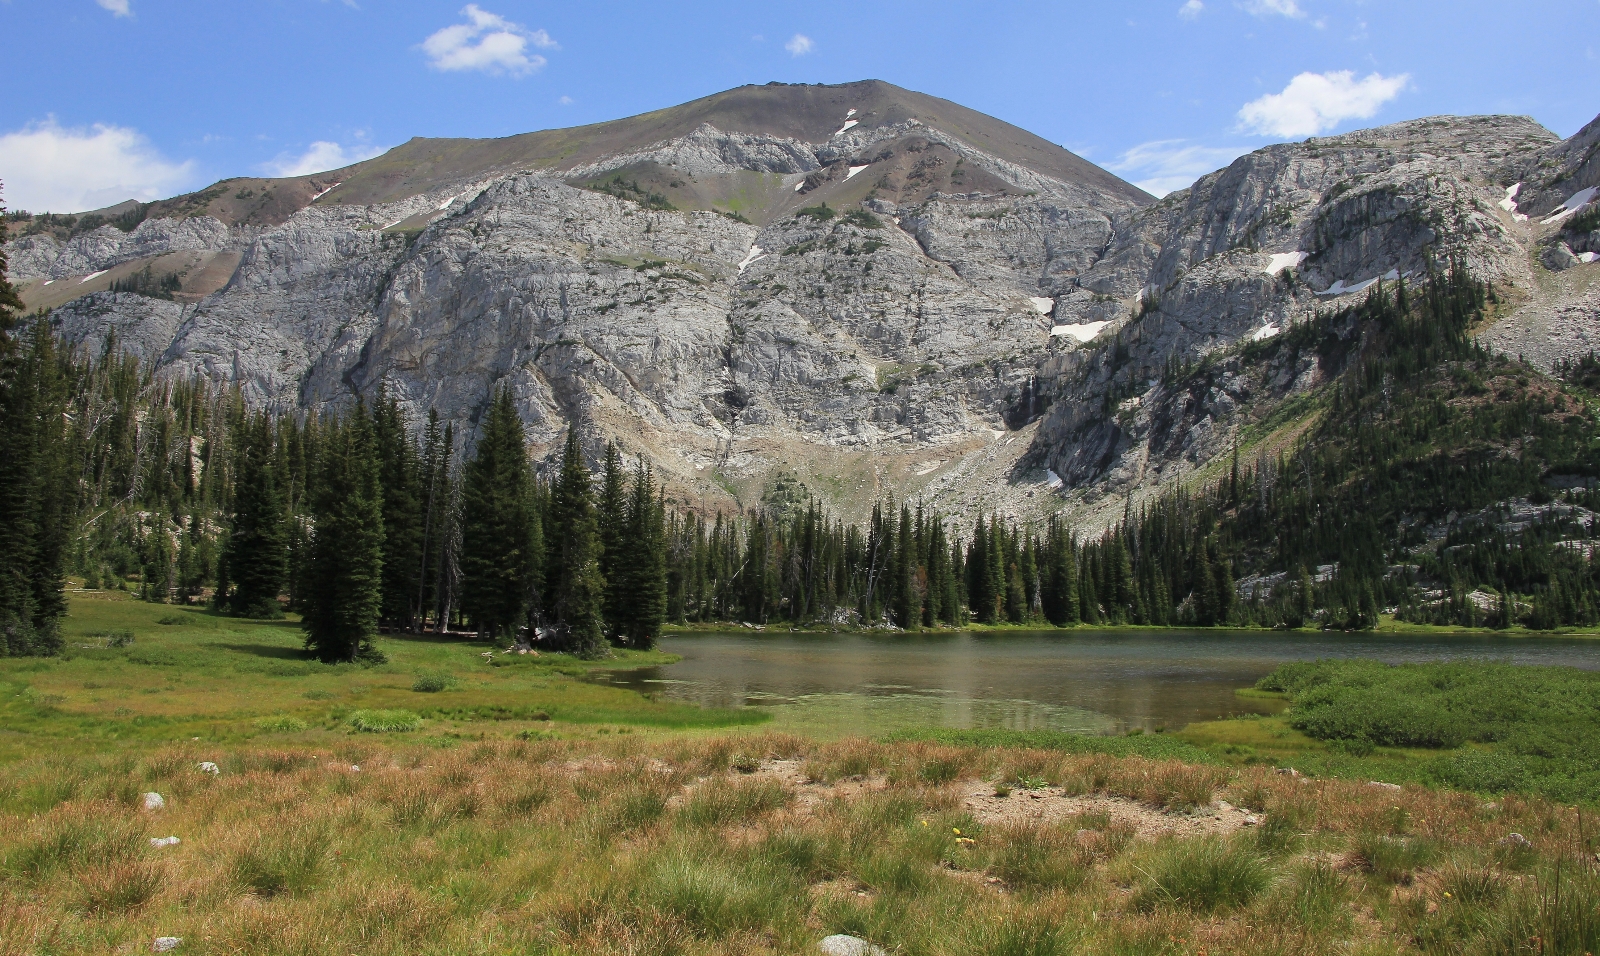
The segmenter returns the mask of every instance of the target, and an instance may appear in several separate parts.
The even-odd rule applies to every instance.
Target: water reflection
[[[1458,636],[1303,635],[1215,631],[1086,631],[986,634],[955,632],[905,635],[842,634],[725,633],[666,637],[661,648],[684,658],[677,664],[599,675],[594,679],[633,688],[663,698],[714,706],[777,707],[783,723],[881,730],[902,726],[984,727],[1118,732],[1134,727],[1175,729],[1193,721],[1276,709],[1274,703],[1236,697],[1235,689],[1248,686],[1284,662],[1332,657],[1369,657],[1391,662],[1454,659],[1496,659],[1600,669],[1600,646],[1588,641],[1484,635]]]

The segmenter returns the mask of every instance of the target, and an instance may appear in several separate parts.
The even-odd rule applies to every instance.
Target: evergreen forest
[[[1275,420],[1304,422],[1302,437],[1280,453],[1237,451],[1219,478],[1148,500],[1101,534],[1080,536],[1058,518],[1027,527],[993,514],[959,524],[916,502],[881,501],[864,524],[845,523],[813,498],[768,501],[744,513],[703,513],[675,504],[649,467],[607,444],[594,476],[578,428],[544,471],[532,460],[510,393],[491,395],[473,443],[432,414],[416,429],[385,392],[336,414],[271,414],[247,406],[235,388],[159,374],[109,339],[93,349],[63,347],[45,315],[28,317],[10,285],[0,284],[0,624],[8,655],[55,653],[69,574],[89,588],[131,588],[149,602],[201,603],[247,618],[300,614],[308,652],[327,662],[371,660],[380,629],[456,632],[601,657],[609,645],[650,648],[667,622],[918,628],[968,625],[1148,625],[1372,628],[1383,613],[1413,623],[1546,629],[1600,624],[1600,581],[1594,561],[1597,459],[1594,357],[1563,364],[1553,377],[1478,345],[1471,334],[1494,292],[1455,271],[1414,288],[1380,283],[1359,306],[1301,323],[1245,350],[1251,362],[1315,355],[1338,374],[1330,384],[1282,403]],[[1183,373],[1203,384],[1205,363]]]

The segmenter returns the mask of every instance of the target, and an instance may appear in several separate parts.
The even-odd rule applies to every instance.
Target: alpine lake
[[[922,728],[1045,730],[1090,734],[1177,730],[1189,724],[1254,713],[1272,715],[1286,706],[1279,698],[1251,696],[1247,688],[1284,663],[1332,658],[1369,658],[1391,663],[1457,660],[1493,660],[1600,670],[1600,643],[1584,639],[1467,634],[1299,633],[1213,630],[1093,630],[821,634],[749,629],[735,632],[668,634],[659,649],[682,658],[678,663],[628,670],[594,672],[589,681],[630,688],[652,697],[714,707],[767,708],[773,716],[770,728],[824,736],[883,733]]]

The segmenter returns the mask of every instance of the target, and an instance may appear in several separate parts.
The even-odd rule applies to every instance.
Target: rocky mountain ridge
[[[1172,481],[1196,480],[1242,440],[1263,448],[1294,434],[1292,421],[1262,437],[1260,423],[1327,375],[1314,356],[1282,369],[1258,366],[1248,346],[1359,296],[1372,283],[1459,265],[1497,288],[1505,305],[1483,337],[1546,364],[1600,345],[1599,265],[1587,259],[1589,230],[1598,122],[1566,142],[1523,117],[1437,117],[1262,149],[1158,202],[1038,137],[939,100],[872,82],[834,87],[748,87],[629,121],[433,150],[419,140],[368,163],[302,180],[218,187],[164,203],[128,233],[109,225],[63,242],[45,233],[11,241],[11,275],[69,339],[97,340],[109,331],[168,370],[238,382],[250,401],[279,408],[332,408],[385,386],[418,419],[433,407],[470,435],[494,387],[512,388],[535,448],[548,452],[571,421],[581,422],[593,447],[610,437],[655,462],[679,498],[707,509],[755,505],[773,477],[788,474],[847,515],[885,494],[918,497],[956,514],[995,509],[1025,520],[1061,510],[1090,525]],[[171,300],[108,291],[112,282],[145,267],[182,277]],[[565,149],[565,160],[517,166]]]

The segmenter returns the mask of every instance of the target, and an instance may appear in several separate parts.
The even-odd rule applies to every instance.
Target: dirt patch
[[[1188,812],[1166,812],[1127,798],[1092,794],[1074,795],[1057,788],[1014,790],[1006,797],[997,797],[993,786],[982,781],[958,781],[962,806],[981,824],[1027,824],[1060,823],[1074,817],[1105,815],[1113,826],[1131,828],[1137,838],[1150,839],[1172,836],[1189,837],[1230,834],[1260,822],[1260,816],[1222,801]]]

